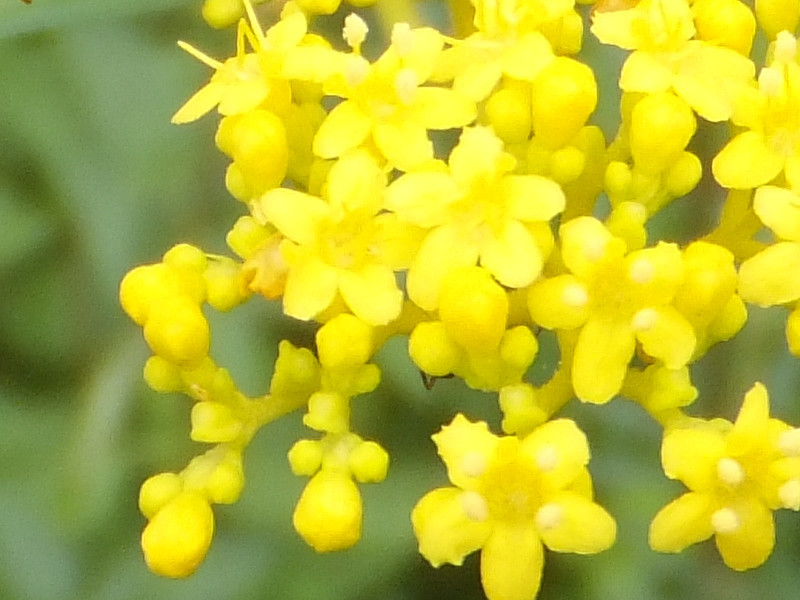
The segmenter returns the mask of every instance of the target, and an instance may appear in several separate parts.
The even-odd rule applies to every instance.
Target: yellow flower
[[[695,420],[690,425],[668,430],[664,438],[661,455],[665,473],[668,477],[682,481],[691,490],[670,503],[656,515],[650,527],[650,545],[655,550],[663,552],[679,552],[688,546],[714,536],[717,547],[725,563],[735,570],[745,570],[759,566],[770,556],[775,542],[774,522],[771,511],[780,508],[800,509],[800,459],[797,455],[796,432],[783,422],[770,418],[767,390],[757,383],[746,395],[735,423],[717,419],[711,422]]]
[[[327,184],[327,200],[283,187],[271,190],[254,204],[257,216],[272,224],[286,236],[280,247],[288,267],[283,301],[286,314],[304,320],[311,319],[332,304],[338,292],[355,315],[371,325],[385,324],[398,316],[402,307],[403,295],[397,285],[392,267],[395,260],[399,260],[391,248],[393,239],[414,245],[413,228],[399,225],[393,215],[380,213],[386,177],[373,158],[364,150],[356,150],[344,157],[331,168]]]
[[[555,20],[573,7],[572,1],[563,1],[540,3],[538,12],[523,6],[523,2],[514,1],[499,7],[497,3],[476,0],[475,24],[478,31],[463,40],[452,40],[453,47],[444,51],[436,67],[435,76],[436,81],[453,81],[453,89],[476,101],[482,100],[488,96],[505,75],[518,80],[531,81],[554,59],[554,52],[550,42],[538,28],[548,16]],[[533,18],[523,20],[523,14]]]
[[[441,169],[404,174],[390,185],[387,191],[386,207],[403,221],[431,229],[425,238],[408,272],[407,287],[410,299],[427,311],[437,307],[442,278],[453,268],[474,265],[477,261],[504,286],[518,288],[530,284],[539,274],[551,243],[551,235],[546,222],[564,209],[564,194],[556,183],[539,175],[509,175],[515,164],[514,158],[503,150],[503,144],[489,128],[478,127],[464,129],[458,145],[451,152],[448,172]]]
[[[533,320],[548,329],[580,329],[574,356],[572,382],[576,395],[583,401],[605,403],[619,392],[638,341],[647,354],[662,361],[668,369],[679,369],[689,361],[695,348],[695,334],[689,322],[672,304],[683,278],[682,254],[675,244],[660,242],[657,246],[626,253],[625,241],[614,236],[596,218],[580,217],[563,224],[560,230],[562,259],[570,273],[538,281],[529,290],[528,304]]]
[[[484,422],[473,423],[459,414],[433,438],[453,486],[435,489],[424,496],[414,508],[411,518],[421,554],[435,567],[445,563],[460,565],[467,554],[481,548],[481,577],[484,590],[489,600],[532,600],[539,589],[544,560],[543,545],[556,552],[595,553],[609,548],[615,541],[616,525],[612,517],[592,499],[590,478],[586,466],[589,460],[589,450],[585,436],[571,420],[561,419],[545,423],[523,438],[492,435]]]
[[[774,60],[770,66],[762,69],[758,81],[758,89],[752,89],[739,103],[739,107],[732,119],[735,123],[749,129],[735,136],[714,159],[712,166],[714,176],[720,184],[726,187],[740,189],[754,188],[767,183],[783,173],[791,188],[800,190],[800,66],[797,62],[797,39],[784,30],[778,36],[773,48]]]
[[[736,96],[750,81],[754,74],[754,66],[750,60],[730,48],[692,39],[696,32],[689,0],[643,0],[634,7],[626,10],[594,13],[592,31],[601,42],[635,51],[626,59],[620,78],[620,89],[629,92],[655,93],[672,90],[701,116],[710,121],[723,121],[730,117]]]
[[[358,54],[343,55],[339,73],[327,80],[324,85],[325,93],[346,99],[330,112],[319,128],[313,143],[314,153],[323,158],[334,158],[371,140],[393,167],[407,171],[433,159],[433,146],[427,135],[427,129],[447,129],[464,126],[476,118],[475,104],[454,90],[421,85],[429,80],[435,61],[443,46],[442,34],[431,28],[410,29],[405,23],[395,24],[392,35],[392,44],[377,61],[371,64]],[[357,49],[360,42],[348,38]]]

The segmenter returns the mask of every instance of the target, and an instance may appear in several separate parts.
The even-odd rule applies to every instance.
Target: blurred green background
[[[468,391],[457,381],[439,381],[431,392],[424,389],[401,340],[393,340],[378,358],[386,371],[379,391],[354,403],[356,431],[381,441],[391,452],[392,466],[386,483],[363,487],[366,508],[364,539],[355,549],[335,555],[316,555],[291,530],[291,511],[305,481],[291,475],[284,455],[295,440],[308,435],[296,414],[262,430],[246,455],[247,488],[237,505],[216,508],[217,534],[205,563],[190,580],[168,581],[146,571],[137,543],[144,521],[136,509],[138,485],[153,472],[181,469],[203,447],[188,440],[188,399],[151,393],[140,380],[147,351],[139,329],[125,318],[116,302],[118,281],[133,265],[157,260],[174,242],[191,242],[213,252],[224,252],[224,233],[242,211],[222,187],[225,162],[212,145],[215,117],[181,128],[169,124],[170,115],[209,77],[206,68],[178,49],[174,41],[184,39],[220,58],[233,51],[233,33],[210,31],[199,18],[199,0],[35,0],[30,7],[16,0],[0,0],[0,600],[182,600],[224,599],[330,600],[482,598],[475,555],[461,568],[432,569],[417,555],[408,516],[418,497],[447,481],[429,436],[460,409],[499,425],[495,399]],[[658,465],[660,430],[638,408],[620,399],[605,407],[571,406],[567,411],[589,432],[598,499],[619,519],[618,545],[598,557],[548,554],[541,599],[796,598],[800,558],[800,518],[783,510],[779,515],[776,552],[763,568],[743,575],[726,570],[710,542],[678,556],[655,555],[646,546],[648,521],[661,506],[681,492],[681,485],[665,480]],[[776,416],[800,423],[798,361],[786,355],[780,311],[752,311],[749,325],[737,339],[714,350],[694,371],[702,395],[692,412],[733,418],[745,391],[758,379],[769,385]],[[309,344],[311,329],[282,320],[278,306],[256,301],[227,315],[212,315],[213,356],[232,371],[245,391],[260,394],[267,386],[279,338]],[[686,201],[681,211],[705,210],[708,199],[701,194]],[[612,90],[619,59],[611,59],[603,90]]]

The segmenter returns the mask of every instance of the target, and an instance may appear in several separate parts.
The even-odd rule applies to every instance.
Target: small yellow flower
[[[474,265],[477,261],[503,285],[518,288],[530,284],[539,274],[551,243],[551,236],[547,222],[564,209],[565,197],[558,184],[542,176],[510,174],[515,165],[514,157],[504,151],[502,142],[488,128],[477,127],[464,129],[458,144],[451,153],[447,172],[440,170],[420,171],[403,175],[390,185],[387,191],[386,207],[397,215],[400,220],[430,229],[409,269],[407,283],[409,297],[424,310],[437,308],[442,278],[453,268]]]
[[[595,218],[580,217],[563,224],[560,230],[562,259],[570,273],[538,281],[529,290],[528,304],[533,320],[550,329],[580,329],[572,372],[572,382],[576,394],[581,400],[597,403],[607,402],[619,391],[638,341],[647,354],[662,361],[669,369],[680,369],[691,359],[696,341],[692,326],[672,304],[683,278],[683,265],[680,251],[676,245],[662,242],[655,246],[627,253],[624,241],[614,236]]]
[[[444,43],[441,34],[432,28],[410,29],[406,24],[396,24],[392,36],[392,44],[372,65],[358,54],[343,55],[340,72],[325,81],[324,88],[327,94],[344,98],[328,115],[319,128],[313,143],[314,153],[323,158],[335,158],[371,140],[393,167],[407,172],[433,159],[433,146],[427,135],[427,130],[449,129],[467,125],[476,118],[476,108],[472,101],[454,90],[422,85],[430,79],[433,67]]]
[[[356,316],[373,325],[385,324],[398,316],[402,307],[403,295],[397,285],[392,267],[397,257],[390,248],[393,238],[414,244],[413,227],[400,227],[392,214],[380,214],[386,177],[373,158],[365,150],[355,150],[337,162],[331,169],[327,184],[327,200],[294,190],[279,188],[269,191],[255,203],[255,210],[265,223],[271,223],[287,237],[279,246],[288,267],[283,301],[286,314],[304,320],[311,319],[331,305],[338,292]]]
[[[710,421],[693,420],[690,425],[667,430],[664,438],[661,455],[667,477],[681,481],[691,490],[670,503],[656,515],[650,527],[650,545],[655,550],[663,552],[679,552],[688,546],[714,536],[717,547],[725,563],[735,570],[745,570],[759,566],[770,556],[775,542],[774,522],[771,511],[781,508],[800,508],[800,459],[797,455],[795,431],[783,422],[769,417],[768,395],[763,385],[757,383],[746,395],[735,423],[717,419]]]
[[[729,188],[742,189],[754,188],[770,182],[783,172],[790,188],[800,191],[800,65],[797,61],[797,39],[786,30],[778,35],[773,47],[774,60],[769,66],[764,68],[759,75],[757,89],[753,88],[739,103],[739,108],[732,118],[733,122],[749,129],[734,137],[713,160],[712,167],[715,178],[722,185]]]
[[[459,414],[433,438],[453,486],[434,489],[421,499],[412,511],[412,521],[422,555],[435,567],[445,563],[460,565],[467,554],[481,548],[481,577],[484,590],[489,600],[532,600],[539,589],[544,560],[543,545],[556,552],[595,553],[609,548],[615,541],[616,525],[612,517],[592,500],[590,479],[586,467],[589,451],[585,436],[571,420],[561,419],[543,424],[524,438],[496,436],[489,432],[485,422],[474,423]]]
[[[737,93],[749,84],[754,74],[754,66],[749,59],[732,49],[693,38],[696,32],[689,0],[643,0],[630,9],[618,11],[594,12],[592,31],[600,41],[634,51],[626,60],[620,78],[620,89],[629,92],[657,93],[672,90],[704,118],[711,121],[723,121],[731,116]]]

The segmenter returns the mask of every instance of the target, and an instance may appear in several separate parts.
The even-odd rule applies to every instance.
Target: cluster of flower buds
[[[767,560],[775,543],[773,510],[800,509],[800,431],[769,415],[768,391],[759,382],[748,392],[735,422],[689,416],[685,410],[698,396],[691,369],[712,346],[736,336],[748,319],[748,305],[790,307],[786,335],[790,352],[800,357],[800,68],[795,34],[800,18],[797,2],[758,0],[755,11],[739,0],[645,0],[580,7],[572,0],[448,0],[456,32],[395,23],[384,32],[389,44],[379,57],[362,54],[368,23],[354,12],[344,19],[343,42],[308,33],[309,19],[338,11],[342,0],[291,0],[264,31],[250,0],[205,0],[204,15],[213,27],[238,23],[235,55],[221,62],[182,42],[180,46],[214,70],[211,80],[174,114],[174,123],[192,122],[215,109],[221,114],[215,145],[231,160],[224,182],[244,213],[226,235],[236,259],[211,255],[183,243],[166,252],[161,263],[134,268],[121,284],[121,303],[154,353],[145,366],[145,380],[157,392],[180,392],[193,399],[191,438],[214,446],[180,472],[155,474],[142,485],[139,507],[148,521],[141,540],[147,563],[158,574],[179,578],[195,571],[209,547],[214,526],[211,504],[236,502],[244,485],[242,454],[259,428],[298,408],[314,437],[297,441],[287,455],[294,474],[310,478],[295,507],[293,524],[303,539],[319,553],[349,548],[361,537],[362,501],[358,485],[385,479],[390,457],[378,442],[364,439],[351,429],[351,401],[378,388],[381,372],[374,355],[392,335],[408,337],[408,355],[428,381],[451,376],[497,397],[503,433],[459,413],[432,438],[452,483],[425,494],[410,515],[421,553],[432,565],[461,564],[467,554],[481,550],[481,580],[489,600],[532,600],[539,590],[545,549],[594,554],[614,544],[617,524],[593,497],[588,440],[576,423],[557,414],[572,399],[601,405],[620,395],[636,402],[663,427],[662,470],[689,490],[653,516],[649,543],[656,551],[675,552],[714,536],[721,558],[734,570],[752,569]],[[251,399],[209,355],[210,332],[203,305],[225,312],[250,299],[280,302],[287,317],[319,323],[313,350],[282,342],[268,393]],[[717,226],[687,243],[651,238],[650,218],[698,186],[705,161],[725,196]],[[620,126],[611,142],[591,120],[599,99],[592,53],[577,59],[586,33],[627,53],[620,76]],[[702,157],[687,148],[705,122],[731,124],[733,133],[716,156]],[[537,386],[528,377],[545,330],[553,331],[561,359],[548,380]],[[387,21],[402,2],[348,1]],[[750,58],[758,30],[770,41],[765,59]]]

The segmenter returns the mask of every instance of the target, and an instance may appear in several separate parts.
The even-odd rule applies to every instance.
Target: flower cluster
[[[351,400],[378,387],[381,371],[372,358],[390,336],[407,336],[409,356],[428,381],[451,375],[498,398],[502,435],[460,413],[432,437],[452,484],[427,492],[410,514],[421,554],[433,565],[460,564],[466,555],[480,549],[482,585],[489,600],[530,600],[540,588],[544,550],[595,554],[614,544],[617,524],[593,496],[587,438],[574,421],[556,416],[570,399],[602,405],[620,394],[636,402],[663,427],[662,463],[666,477],[682,481],[689,491],[664,507],[651,522],[650,545],[659,552],[678,552],[713,535],[724,563],[737,571],[756,567],[769,557],[775,542],[772,510],[800,508],[800,430],[769,416],[767,390],[757,382],[746,396],[736,421],[696,419],[683,410],[697,398],[691,367],[714,345],[734,337],[747,321],[747,304],[790,307],[785,333],[791,353],[800,356],[800,67],[794,32],[800,19],[796,3],[759,0],[755,14],[741,0],[641,0],[619,6],[602,0],[589,10],[569,0],[450,0],[456,34],[396,22],[380,57],[362,54],[368,24],[354,12],[345,19],[342,44],[308,32],[309,19],[339,10],[340,0],[295,0],[285,3],[276,22],[263,31],[250,0],[205,0],[204,15],[213,26],[239,22],[235,56],[220,62],[185,43],[180,46],[214,70],[211,80],[175,113],[174,123],[189,123],[216,109],[221,116],[215,142],[230,161],[224,182],[244,213],[226,235],[235,258],[210,255],[186,243],[171,248],[160,263],[134,268],[121,282],[120,301],[152,350],[143,377],[156,392],[182,392],[193,399],[191,438],[214,446],[178,473],[156,474],[143,484],[138,505],[148,521],[141,540],[151,570],[170,577],[188,576],[199,566],[215,528],[211,505],[236,501],[244,485],[242,454],[259,428],[298,408],[314,437],[297,441],[287,455],[294,474],[310,478],[295,508],[293,526],[319,553],[351,547],[361,535],[362,502],[358,484],[383,481],[390,462],[385,449],[351,430]],[[319,323],[314,351],[282,342],[268,393],[251,399],[209,355],[210,332],[203,305],[224,312],[257,297],[280,302],[287,317]],[[687,244],[649,238],[647,224],[669,203],[692,192],[703,174],[702,159],[687,149],[701,122],[730,122],[732,135],[710,164],[716,182],[727,191],[717,227]],[[599,99],[594,69],[577,58],[587,27],[597,40],[628,52],[619,78],[621,123],[612,142],[590,121]],[[535,386],[528,377],[544,330],[555,332],[561,360],[548,381]],[[763,64],[750,57],[756,34],[770,41]],[[349,0],[355,8],[375,2]]]

